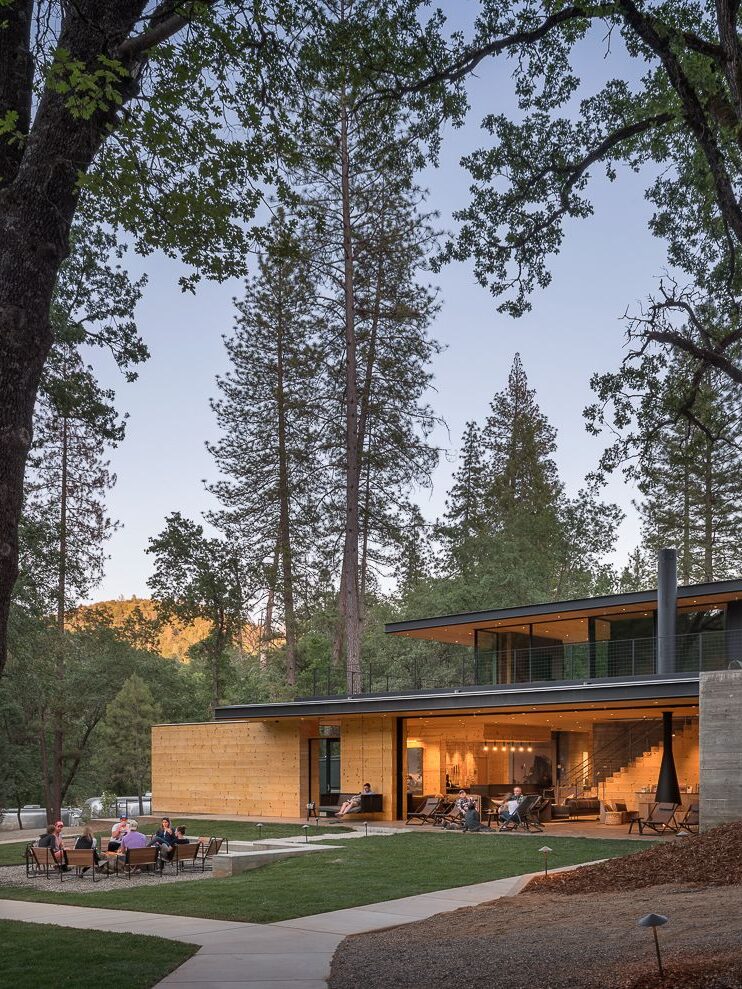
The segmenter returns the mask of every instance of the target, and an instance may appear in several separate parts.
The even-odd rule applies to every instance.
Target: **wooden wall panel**
[[[341,792],[359,792],[365,782],[369,782],[375,792],[382,793],[384,798],[381,819],[392,820],[395,784],[395,718],[391,716],[364,716],[342,718],[341,731]]]
[[[237,814],[271,817],[303,817],[308,796],[307,738],[318,729],[311,719],[292,721],[240,722],[215,722],[199,724],[155,726],[152,730],[152,776],[153,808],[156,812]]]

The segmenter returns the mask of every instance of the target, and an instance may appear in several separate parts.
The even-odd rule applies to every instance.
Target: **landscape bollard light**
[[[651,927],[653,931],[659,972],[661,981],[664,981],[664,975],[657,932],[657,928],[664,925],[669,921],[667,916],[651,913],[639,919],[638,925],[642,927]]]
[[[538,850],[544,855],[544,876],[548,878],[548,856],[553,850],[548,846],[544,846]]]
[[[258,839],[260,840],[261,838],[263,826],[260,822],[256,826],[256,827],[258,831]]]
[[[309,825],[305,824],[303,827],[303,829],[305,836],[305,843],[308,843],[308,837]]]

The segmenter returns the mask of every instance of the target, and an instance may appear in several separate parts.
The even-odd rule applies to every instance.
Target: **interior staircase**
[[[647,788],[653,793],[657,784],[662,756],[663,746],[660,740],[643,753],[632,759],[629,763],[605,778],[598,786],[598,794],[603,801],[624,801],[630,809],[637,809],[637,793]],[[674,726],[673,753],[678,780],[681,787],[698,782],[698,731],[697,722],[692,719],[685,719]]]
[[[662,743],[663,728],[661,720],[643,720],[622,722],[614,726],[602,725],[603,729],[618,729],[602,745],[596,746],[586,760],[573,767],[570,772],[560,783],[560,792],[564,793],[572,786],[577,796],[596,796],[605,801],[624,801],[630,809],[637,809],[638,801],[637,793],[648,788],[653,791],[657,783],[663,750]],[[698,724],[695,719],[679,718],[674,721],[673,751],[680,787],[698,782]]]

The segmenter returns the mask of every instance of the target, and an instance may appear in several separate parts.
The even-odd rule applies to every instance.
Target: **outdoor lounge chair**
[[[433,823],[434,814],[443,802],[439,797],[427,797],[424,801],[415,811],[407,815],[406,824],[416,823],[423,824]]]
[[[66,851],[66,858],[67,864],[70,869],[74,868],[77,877],[81,877],[84,869],[89,871],[94,883],[96,879],[97,868],[95,862],[95,850],[91,848],[89,849],[71,849]],[[60,881],[63,877],[63,870],[60,870]]]
[[[642,819],[638,816],[630,821],[628,833],[632,832],[634,824],[638,825],[639,834],[643,834],[645,827],[658,834],[670,832],[677,833],[678,827],[675,815],[681,804],[673,803],[655,803],[651,808],[647,817]]]
[[[29,844],[26,849],[26,873],[28,877],[37,877],[43,875],[49,880],[50,870],[53,870],[57,864],[51,849],[47,847],[41,848],[33,844]]]
[[[200,836],[198,840],[201,845],[200,853],[204,870],[208,861],[209,868],[213,868],[213,857],[218,854],[225,840],[224,838]],[[228,844],[226,849],[228,852]]]
[[[202,872],[205,868],[205,860],[200,854],[202,846],[200,842],[189,842],[185,844],[176,844],[174,847],[174,854],[170,862],[174,864],[176,873],[184,871],[185,863],[190,863],[192,869],[195,869],[198,862],[200,861]]]
[[[131,879],[132,869],[151,868],[157,872],[158,850],[157,846],[148,846],[141,848],[130,848],[126,850],[125,858],[122,861],[119,856],[116,861],[116,874],[121,869],[126,870],[127,878]]]
[[[517,830],[520,828],[527,831],[533,830],[540,831],[545,830],[536,816],[534,821],[533,810],[541,799],[539,795],[535,794],[531,794],[524,797],[509,819],[501,824],[499,830],[502,831]]]
[[[679,821],[678,826],[679,831],[685,830],[691,833],[698,833],[700,824],[699,809],[699,802],[690,804],[681,820]]]

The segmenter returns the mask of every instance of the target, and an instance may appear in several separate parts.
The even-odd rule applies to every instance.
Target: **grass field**
[[[544,844],[544,836],[438,834],[419,833],[354,839],[342,842],[340,848],[304,857],[284,860],[234,878],[201,880],[175,885],[164,879],[160,885],[129,889],[123,886],[110,891],[81,894],[58,892],[56,884],[42,880],[34,888],[1,888],[0,897],[132,910],[265,923],[537,871],[544,862],[537,850]],[[549,837],[551,868],[639,852],[648,846],[630,841]]]
[[[223,837],[232,840],[254,841],[260,838],[281,838],[304,834],[302,826],[290,824],[265,824],[259,830],[254,822],[238,821],[199,820],[183,818],[173,818],[174,824],[181,824],[186,827],[188,836],[205,835]],[[24,852],[27,843],[36,839],[39,835],[29,830],[27,839],[18,843],[0,844],[0,866],[22,864]],[[345,832],[353,829],[338,825],[319,826],[311,824],[311,834],[320,833],[326,834]],[[142,829],[147,833],[154,832],[158,825],[148,825]],[[96,829],[96,833],[109,835],[109,831],[103,832]]]
[[[36,989],[40,986],[69,987],[76,989],[97,989],[101,986],[112,989],[145,989],[154,985],[195,953],[199,946],[155,937],[127,934],[116,934],[4,920],[0,922],[0,942],[2,946],[2,984],[17,989]]]

